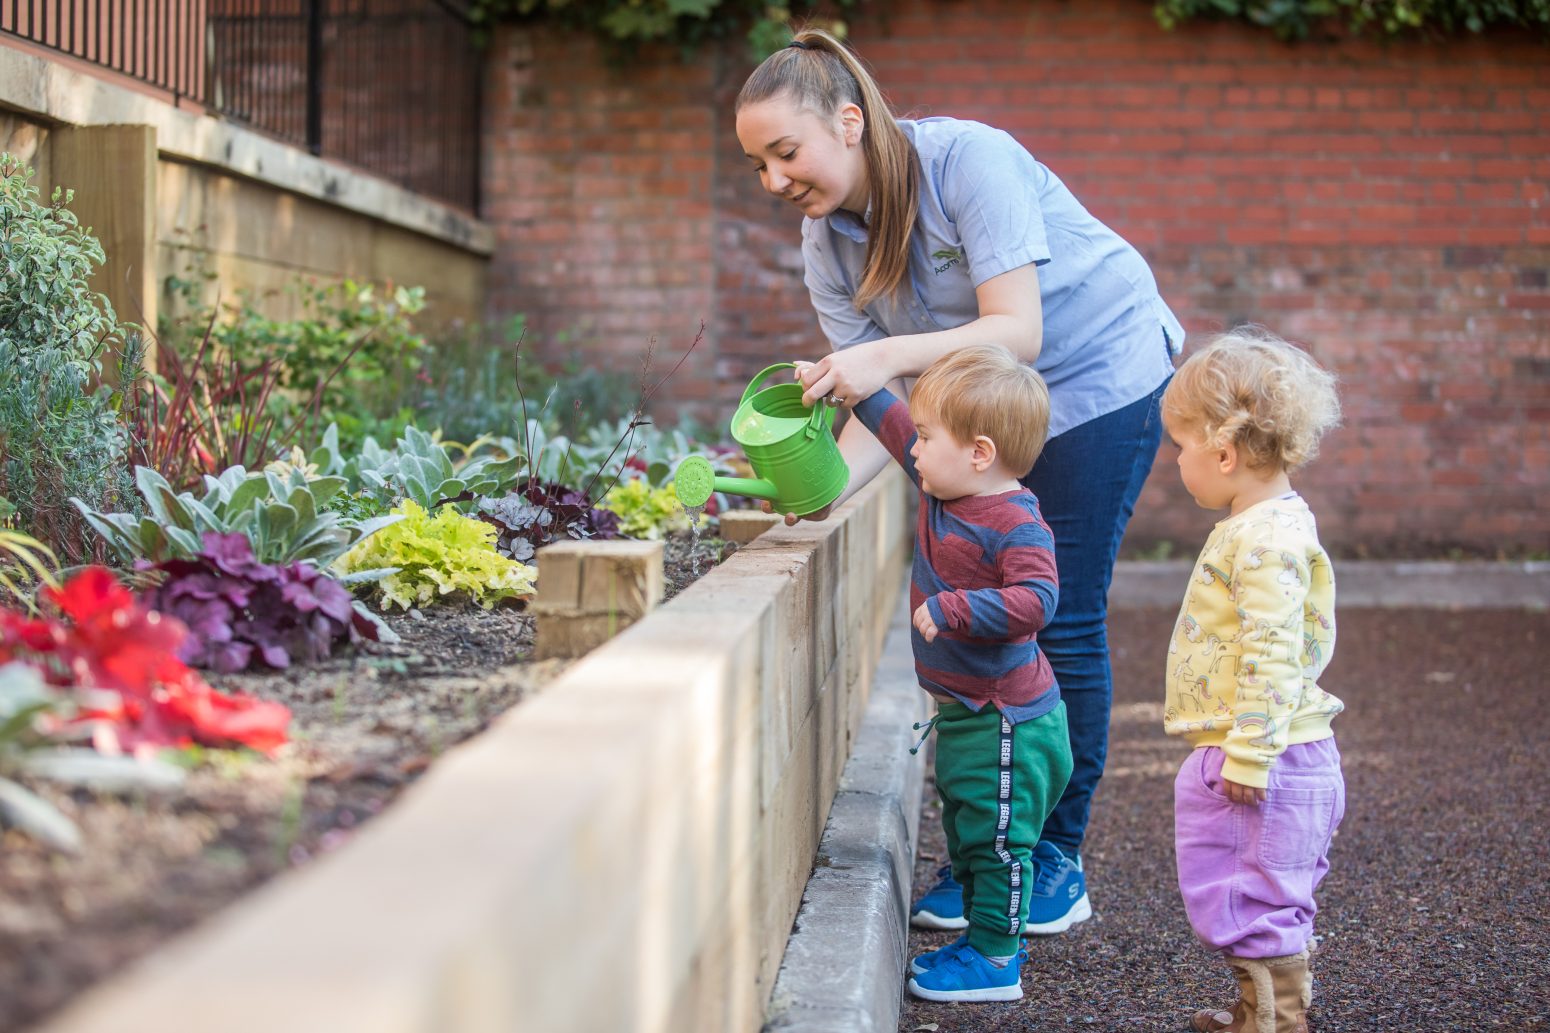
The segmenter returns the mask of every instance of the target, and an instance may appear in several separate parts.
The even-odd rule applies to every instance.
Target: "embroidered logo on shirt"
[[[964,256],[960,249],[943,248],[933,252],[931,258],[941,260],[943,264],[934,267],[934,274],[939,275],[962,261]]]

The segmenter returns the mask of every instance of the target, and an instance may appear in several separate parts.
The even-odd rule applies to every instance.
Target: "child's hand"
[[[1265,788],[1245,785],[1223,778],[1223,787],[1227,796],[1234,804],[1257,805],[1266,799],[1267,795]]]
[[[928,644],[932,642],[938,633],[938,628],[933,619],[926,603],[922,603],[913,614],[913,624]]]

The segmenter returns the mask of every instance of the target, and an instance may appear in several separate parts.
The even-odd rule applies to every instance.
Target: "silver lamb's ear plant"
[[[191,558],[199,552],[205,532],[241,533],[251,541],[255,557],[266,564],[308,560],[324,568],[358,542],[402,517],[390,515],[353,523],[325,507],[347,484],[342,476],[309,477],[295,468],[282,473],[251,472],[238,465],[215,476],[205,476],[203,497],[175,492],[165,478],[149,467],[136,467],[135,483],[149,510],[145,515],[97,512],[76,498],[71,501],[106,542],[118,560],[126,566],[143,559],[154,563],[176,558]]]
[[[383,502],[395,503],[402,499],[412,499],[429,513],[441,505],[454,504],[462,511],[468,510],[477,497],[502,495],[511,489],[527,465],[525,456],[514,452],[505,458],[495,454],[476,455],[459,466],[454,465],[444,446],[432,435],[409,425],[392,452],[384,450],[369,438],[354,465],[362,487]]]

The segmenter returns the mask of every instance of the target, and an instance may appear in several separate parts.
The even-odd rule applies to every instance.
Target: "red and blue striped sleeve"
[[[1029,520],[1009,529],[1001,539],[995,562],[1002,587],[938,592],[926,601],[937,626],[974,637],[1007,641],[1035,636],[1048,622],[1058,604],[1058,579],[1050,531],[1040,522]]]
[[[919,489],[920,483],[911,451],[918,436],[906,402],[884,387],[853,408],[853,415],[863,423],[901,466]]]

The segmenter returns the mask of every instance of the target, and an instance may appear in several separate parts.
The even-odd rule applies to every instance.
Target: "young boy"
[[[1051,535],[1034,496],[1017,479],[1031,468],[1044,443],[1049,419],[1049,392],[1039,375],[1002,348],[978,346],[954,351],[931,365],[916,383],[907,404],[883,389],[853,410],[922,490],[911,584],[912,642],[919,683],[938,700],[938,714],[925,728],[937,733],[936,776],[953,874],[962,885],[968,931],[950,946],[915,957],[908,987],[919,998],[950,1001],[1005,1001],[1022,997],[1020,932],[1027,912],[1032,851],[1044,822],[1065,788],[1072,766],[1064,703],[1035,637],[1055,610],[1058,583]]]
[[[1312,994],[1310,963],[1317,887],[1329,868],[1329,848],[1345,809],[1345,785],[1331,723],[1344,704],[1318,684],[1335,647],[1335,583],[1329,558],[1320,543],[1313,512],[1291,486],[1290,476],[1315,457],[1320,439],[1340,418],[1334,378],[1302,351],[1258,328],[1246,327],[1221,335],[1182,364],[1164,395],[1162,414],[1185,488],[1202,508],[1228,511],[1206,540],[1188,585],[1170,644],[1166,676],[1165,730],[1193,747],[1174,785],[1178,881],[1189,921],[1203,944],[1222,955],[1239,983],[1240,998],[1226,1008],[1197,1010],[1190,1027],[1199,1033],[1305,1033]]]

